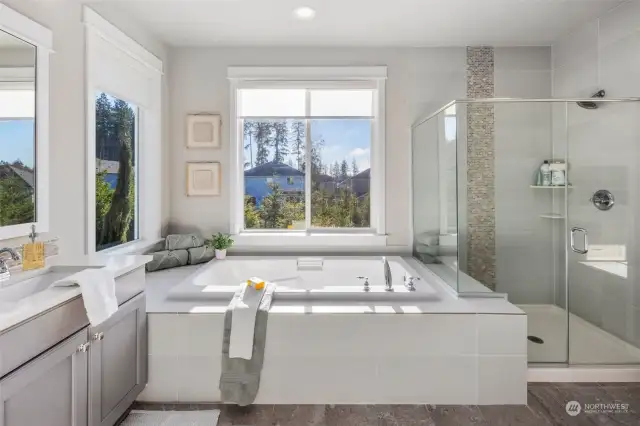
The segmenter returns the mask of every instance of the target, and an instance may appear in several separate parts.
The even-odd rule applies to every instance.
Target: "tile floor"
[[[511,426],[524,425],[530,426],[617,425],[640,425],[640,383],[530,383],[528,389],[528,406],[473,406],[363,405],[336,406],[312,405],[293,406],[289,405],[260,405],[243,408],[228,405],[212,404],[157,404],[135,403],[133,408],[151,410],[193,410],[218,408],[222,410],[218,426],[369,426],[430,426],[469,425]],[[569,416],[564,408],[568,401],[578,401],[584,408],[586,404],[617,402],[630,405],[627,413],[590,413],[582,412],[575,416]]]

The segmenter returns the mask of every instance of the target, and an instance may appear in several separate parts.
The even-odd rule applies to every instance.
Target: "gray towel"
[[[263,364],[267,329],[268,315],[276,284],[268,283],[264,294],[257,312],[254,334],[254,342],[252,356],[250,360],[239,358],[229,358],[229,352],[232,318],[232,311],[228,309],[225,313],[222,348],[221,376],[219,385],[222,401],[233,403],[243,406],[250,405],[255,399],[259,389],[260,377]],[[235,292],[234,299],[241,296],[241,288]]]
[[[149,272],[181,266],[187,265],[189,257],[189,254],[187,250],[176,250],[170,251],[166,250],[153,253],[153,260],[146,264],[146,270]]]
[[[166,236],[165,243],[165,250],[179,250],[200,247],[204,245],[204,239],[196,234],[171,234]]]
[[[211,260],[215,257],[215,251],[213,248],[202,246],[203,247],[190,248],[187,250],[189,254],[189,264],[193,265],[207,262]]]

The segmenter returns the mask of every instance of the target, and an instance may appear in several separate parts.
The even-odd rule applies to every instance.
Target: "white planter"
[[[215,249],[215,258],[221,260],[226,258],[226,256],[227,250],[225,249],[221,250]]]

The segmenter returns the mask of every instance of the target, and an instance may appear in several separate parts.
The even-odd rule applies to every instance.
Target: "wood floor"
[[[614,383],[610,384],[580,383],[530,383],[528,390],[528,406],[459,406],[403,405],[258,405],[243,408],[229,405],[211,404],[158,404],[136,403],[132,408],[150,410],[178,410],[221,409],[221,414],[218,426],[349,426],[364,425],[387,426],[428,426],[473,425],[509,426],[524,425],[530,426],[567,425],[640,425],[640,383]],[[597,412],[586,412],[589,408],[588,404],[614,404],[629,404],[626,412],[605,412],[606,408],[591,407]],[[567,413],[566,405],[570,400],[580,403],[582,411],[573,417]],[[624,411],[625,405],[619,405],[616,410]]]

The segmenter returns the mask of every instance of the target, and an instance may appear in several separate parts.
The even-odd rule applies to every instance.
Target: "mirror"
[[[0,227],[36,222],[36,80],[36,47],[8,33],[0,31]]]

